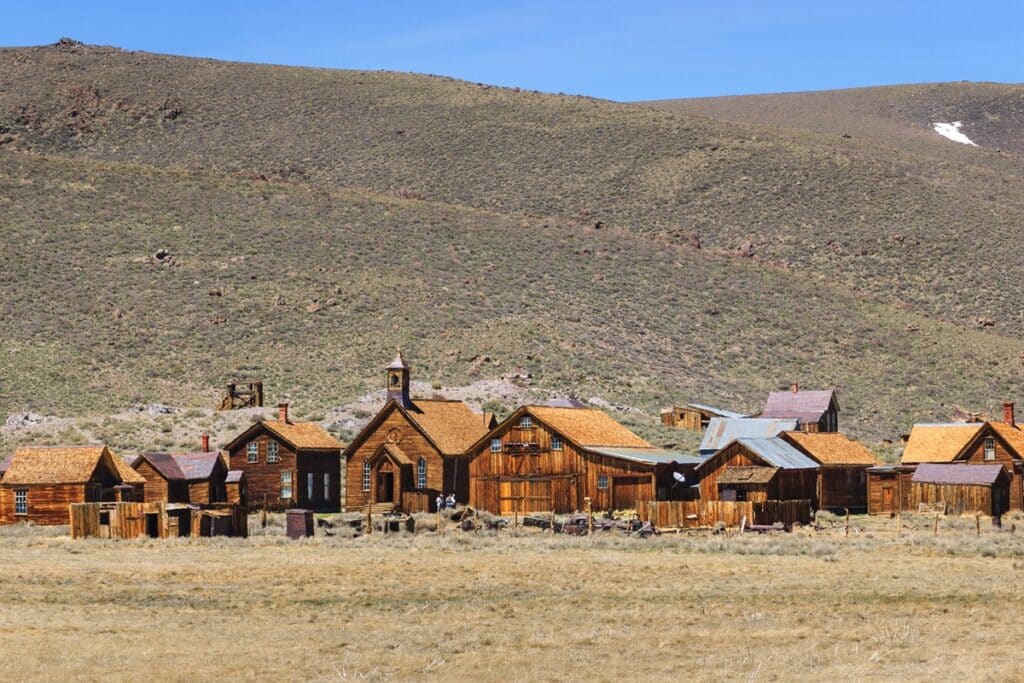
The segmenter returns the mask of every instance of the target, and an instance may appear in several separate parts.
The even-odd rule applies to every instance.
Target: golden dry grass
[[[1019,588],[1024,536],[1008,530],[974,536],[974,520],[943,520],[943,531],[934,537],[928,519],[908,520],[899,538],[891,520],[855,520],[865,531],[849,536],[808,531],[777,537],[663,537],[647,541],[613,538],[577,539],[543,535],[490,537],[461,534],[319,539],[296,543],[272,536],[180,542],[76,541],[33,533],[0,537],[5,566],[0,605],[0,677],[7,679],[135,679],[143,675],[173,680],[258,679],[639,680],[691,678],[940,679],[1020,678],[1024,665],[1006,653],[1024,633],[1018,614],[1023,602]]]

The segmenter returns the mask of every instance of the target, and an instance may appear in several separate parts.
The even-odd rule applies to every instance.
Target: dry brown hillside
[[[1018,158],[982,147],[983,164],[816,131],[789,130],[588,99],[523,92],[419,75],[305,69],[225,63],[62,43],[57,46],[0,50],[0,288],[0,411],[30,407],[45,412],[112,412],[136,400],[199,406],[212,401],[211,388],[233,374],[259,372],[279,394],[313,407],[335,406],[378,384],[378,368],[397,343],[410,350],[422,379],[452,384],[517,372],[533,373],[534,383],[656,410],[663,403],[690,397],[753,410],[766,390],[789,381],[840,387],[846,422],[865,437],[898,434],[913,419],[945,416],[956,402],[983,409],[1021,394],[1022,319],[1016,250],[1024,225]]]

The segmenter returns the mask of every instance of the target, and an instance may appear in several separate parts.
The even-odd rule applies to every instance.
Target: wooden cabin
[[[713,418],[739,419],[747,417],[743,414],[697,403],[690,403],[683,406],[675,406],[661,410],[660,414],[662,425],[697,431],[706,430]]]
[[[839,428],[838,419],[839,407],[835,390],[801,390],[795,382],[789,391],[774,391],[770,393],[760,417],[775,419],[798,419],[800,430],[810,432],[837,432]]]
[[[504,515],[544,511],[562,513],[583,510],[586,498],[590,498],[592,510],[635,509],[648,501],[684,497],[690,489],[689,483],[697,458],[655,447],[603,412],[598,409],[524,405],[479,440],[471,449],[469,468],[470,506]],[[674,472],[684,479],[680,482]]]
[[[867,469],[867,507],[868,514],[876,515],[881,514],[893,515],[909,508],[910,492],[910,481],[916,468],[912,466],[886,465],[878,465]]]
[[[820,466],[782,437],[766,438],[741,438],[731,442],[696,467],[695,475],[698,479],[701,501],[736,501],[763,502],[769,500],[810,500],[813,507],[817,505],[817,485]]]
[[[278,406],[278,420],[265,420],[255,423],[226,445],[230,469],[243,472],[248,502],[251,507],[278,510],[297,507],[321,511],[339,511],[341,495],[341,453],[344,445],[317,423],[309,422],[294,422],[289,418],[287,402]]]
[[[745,438],[773,438],[784,432],[796,430],[798,426],[798,419],[739,418],[716,418],[711,419],[707,428],[704,433],[699,449],[700,455],[705,458],[712,455],[728,444],[738,439]]]
[[[969,423],[919,424],[914,426],[901,459],[902,465],[913,468],[922,463],[1000,464],[1004,468],[1009,480],[1009,497],[1008,510],[1024,510],[1024,431],[1015,423],[1014,404],[1007,401],[1003,406],[1003,420]]]
[[[105,446],[19,448],[5,460],[0,485],[0,524],[11,524],[25,521],[40,525],[60,525],[69,523],[69,505],[75,503],[106,501],[131,501],[140,496],[145,480]]]
[[[911,478],[910,495],[910,508],[917,509],[926,506],[934,510],[938,505],[947,514],[979,513],[984,515],[999,516],[1008,509],[1009,497],[1009,476],[1000,464],[922,463],[915,470]]]
[[[398,509],[408,512],[435,511],[437,495],[454,494],[458,503],[466,503],[469,496],[466,450],[487,432],[488,426],[494,423],[494,415],[477,413],[462,401],[411,398],[411,369],[399,353],[385,371],[387,392],[386,403],[349,445],[343,455],[346,465],[346,510],[363,510],[369,504],[379,509]]]
[[[817,488],[817,498],[820,509],[838,511],[847,510],[855,512],[867,511],[867,470],[880,464],[875,456],[864,444],[838,432],[805,432],[795,431],[782,433],[782,437],[810,458],[819,464]]]
[[[144,486],[144,502],[194,503],[199,504],[225,502],[227,498],[225,482],[228,470],[226,464],[219,451],[210,451],[209,446],[209,437],[203,434],[200,451],[187,453],[171,453],[157,452],[143,453],[132,461],[132,467],[147,480]]]

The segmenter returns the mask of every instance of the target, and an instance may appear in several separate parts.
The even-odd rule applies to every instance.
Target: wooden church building
[[[346,474],[346,509],[352,511],[362,510],[369,504],[378,510],[397,509],[410,512],[435,510],[435,498],[440,494],[454,494],[458,503],[466,503],[469,495],[467,449],[487,432],[493,422],[493,415],[474,412],[466,403],[457,400],[412,398],[410,394],[411,370],[399,352],[386,370],[386,403],[344,451]]]

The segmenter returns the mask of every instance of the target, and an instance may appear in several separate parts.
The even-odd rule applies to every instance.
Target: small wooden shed
[[[845,509],[863,513],[867,508],[867,469],[879,465],[877,458],[864,444],[838,432],[813,432],[793,431],[780,435],[821,466],[818,476],[817,492],[820,509],[839,511]]]
[[[707,429],[712,418],[740,419],[748,417],[744,414],[698,403],[689,403],[683,406],[675,406],[663,409],[660,414],[663,425],[684,429],[700,431]]]
[[[1001,464],[952,464],[924,463],[918,465],[911,479],[910,494],[910,504],[915,508],[925,505],[933,507],[937,504],[944,504],[946,514],[982,513],[986,515],[997,516],[1009,509],[1009,477]]]

